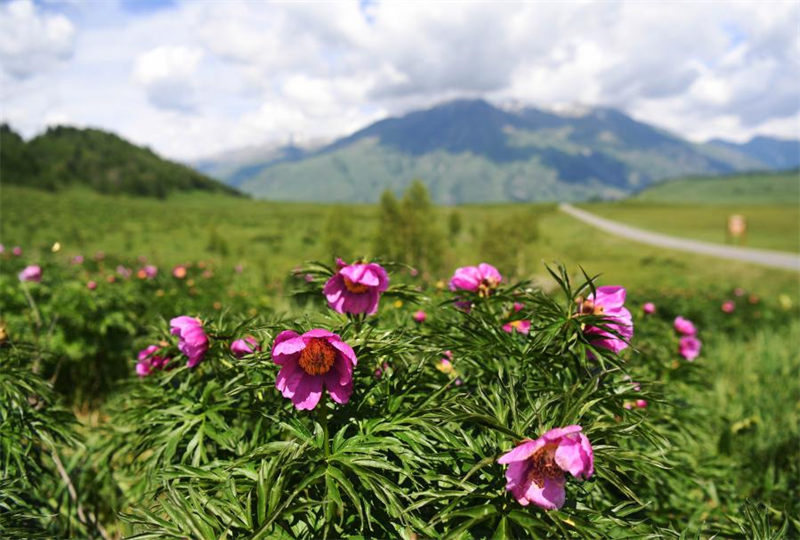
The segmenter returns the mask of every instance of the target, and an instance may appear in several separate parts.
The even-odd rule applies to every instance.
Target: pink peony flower
[[[628,347],[628,343],[633,335],[633,326],[631,313],[624,306],[626,295],[626,289],[620,286],[604,286],[596,289],[596,294],[590,294],[588,298],[580,303],[580,313],[586,315],[596,315],[605,317],[610,320],[604,326],[610,330],[616,331],[621,337],[617,336],[606,330],[599,327],[589,326],[583,331],[590,336],[590,341],[594,346],[604,348],[617,354]]]
[[[353,388],[353,372],[357,359],[352,348],[341,340],[340,336],[323,329],[314,329],[301,335],[289,330],[281,332],[275,339],[272,350],[273,362],[282,366],[276,378],[276,387],[285,398],[290,398],[297,410],[310,410],[315,408],[321,398],[324,385],[334,402],[343,404],[349,401]]]
[[[680,316],[678,316],[674,321],[674,326],[675,330],[681,334],[688,336],[694,336],[696,333],[696,329],[694,325],[691,321]]]
[[[494,291],[503,280],[502,276],[496,268],[486,263],[482,263],[477,266],[473,266],[457,268],[449,283],[449,287],[451,291],[462,290],[476,293],[482,297],[487,297]]]
[[[506,333],[511,333],[515,331],[526,335],[529,333],[531,326],[531,320],[516,320],[505,324],[501,327]]]
[[[642,309],[645,314],[652,314],[656,312],[656,308],[654,303],[650,302],[648,302],[644,304]]]
[[[132,270],[122,265],[118,265],[116,268],[116,272],[122,277],[126,279],[128,279],[132,274]]]
[[[172,275],[176,278],[181,279],[185,278],[187,274],[187,269],[184,265],[179,265],[174,267],[172,271]]]
[[[384,268],[375,263],[347,265],[339,258],[337,262],[338,271],[325,284],[323,292],[326,297],[330,308],[340,313],[358,314],[365,313],[371,315],[376,313],[381,293],[387,290],[389,283],[389,278]]]
[[[139,377],[144,377],[150,375],[155,370],[162,370],[170,360],[170,358],[157,355],[155,353],[160,350],[160,347],[156,345],[151,345],[146,348],[139,351],[138,356],[138,361],[136,365],[136,372]]]
[[[581,426],[573,425],[567,427],[551,429],[538,439],[525,441],[498,459],[498,463],[509,465],[506,474],[507,483],[506,487],[521,505],[526,506],[531,502],[547,510],[560,509],[565,501],[566,471],[576,478],[587,479],[593,475],[593,449],[586,436],[581,433]]]
[[[209,345],[209,340],[202,327],[201,323],[198,319],[187,316],[180,316],[170,320],[171,334],[179,336],[178,348],[188,359],[187,366],[193,368],[202,361]]]
[[[22,270],[18,275],[20,281],[25,282],[40,282],[42,275],[42,270],[40,266],[36,265],[29,265]]]
[[[729,300],[722,303],[721,310],[725,313],[732,313],[735,309],[735,304],[734,302]]]
[[[419,310],[413,314],[413,320],[418,323],[422,323],[426,320],[427,316],[425,312],[423,310]]]
[[[152,265],[145,265],[142,269],[147,279],[152,279],[156,277],[158,272],[158,270],[156,266]]]
[[[252,336],[247,336],[243,339],[236,340],[230,344],[230,350],[235,357],[240,358],[246,355],[251,354],[256,351],[261,351],[261,348],[257,340]]]
[[[524,304],[519,302],[514,302],[513,306],[513,310],[514,312],[518,312],[522,310],[524,308]]]
[[[12,250],[12,254],[15,256],[21,256],[22,254],[22,248],[19,246],[15,246]]]
[[[91,280],[92,281],[87,282],[86,287],[90,290],[94,290],[97,288],[97,284],[95,281]]]
[[[687,361],[693,361],[700,353],[702,342],[693,335],[681,337],[679,343],[679,352]]]

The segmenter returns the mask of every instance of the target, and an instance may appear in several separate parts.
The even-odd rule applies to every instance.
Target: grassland
[[[738,174],[727,176],[699,176],[668,180],[654,185],[633,196],[633,200],[642,202],[680,204],[727,205],[745,204],[750,205],[784,205],[797,206],[800,202],[800,171],[795,170],[786,172]]]
[[[626,202],[583,205],[585,209],[604,217],[646,229],[676,236],[690,238],[722,244],[726,242],[727,218],[735,213],[746,217],[748,231],[745,239],[734,244],[750,247],[795,252],[800,251],[800,205],[756,205],[744,204],[728,205],[670,204],[627,201]]]
[[[46,250],[56,241],[61,242],[65,256],[98,252],[144,255],[159,264],[170,265],[203,258],[225,265],[243,265],[254,290],[278,287],[292,268],[310,259],[332,260],[335,255],[350,257],[373,254],[378,221],[378,207],[366,205],[328,205],[264,202],[204,194],[175,195],[165,201],[121,196],[109,197],[85,191],[68,191],[57,194],[16,187],[2,188],[2,243]],[[453,212],[457,212],[463,225],[457,234],[448,235],[440,271],[430,279],[446,279],[455,267],[483,260],[495,260],[507,274],[545,279],[544,262],[561,261],[577,271],[578,263],[591,272],[603,272],[603,282],[625,283],[628,287],[686,289],[716,287],[743,287],[763,295],[797,289],[797,277],[791,273],[712,258],[686,255],[632,243],[609,236],[558,212],[554,205],[517,205],[469,206],[437,209],[442,232]],[[620,203],[612,205],[592,205],[592,211],[633,223],[654,208],[661,208],[666,215],[670,207],[644,207],[637,204]],[[792,236],[787,229],[797,218],[797,211],[785,208],[763,239],[774,235],[772,247],[789,246]],[[681,217],[673,233],[692,230],[677,227],[686,221],[707,223],[710,232],[715,221],[703,207],[674,208]],[[334,242],[330,237],[334,227],[346,233]],[[504,223],[498,232],[491,226]],[[765,219],[773,209],[764,208]],[[750,240],[760,238],[753,230]]]

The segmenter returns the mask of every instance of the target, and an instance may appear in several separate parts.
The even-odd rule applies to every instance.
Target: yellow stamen
[[[359,294],[365,293],[368,289],[368,286],[359,283],[355,283],[346,277],[342,275],[344,282],[345,286],[349,292]]]
[[[307,343],[305,348],[301,351],[298,363],[305,372],[310,375],[322,375],[330,371],[335,361],[336,355],[336,351],[325,339],[319,338],[311,338]]]

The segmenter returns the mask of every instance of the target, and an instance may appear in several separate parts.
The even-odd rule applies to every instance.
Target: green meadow
[[[57,194],[13,186],[2,188],[2,234],[5,245],[20,244],[48,251],[54,242],[60,242],[65,257],[77,254],[91,255],[98,251],[146,256],[157,264],[174,265],[204,258],[228,266],[243,265],[246,278],[254,290],[279,289],[290,270],[306,261],[374,255],[382,240],[378,238],[379,210],[376,205],[326,205],[303,203],[278,203],[204,194],[179,194],[163,200],[122,196],[107,196],[81,190],[64,191]],[[792,273],[718,259],[667,251],[610,236],[559,212],[554,204],[435,206],[432,229],[443,238],[441,260],[426,278],[433,282],[447,279],[455,267],[472,264],[477,260],[492,260],[506,275],[547,281],[544,263],[563,262],[576,272],[579,264],[589,272],[602,273],[604,283],[620,283],[632,288],[681,290],[742,287],[766,295],[796,291],[797,279]],[[647,206],[628,202],[586,206],[594,212],[613,219],[686,237],[715,241],[714,229],[722,229],[729,208],[694,206]],[[758,213],[745,213],[750,219],[749,246],[778,249],[797,250],[797,208],[760,207]],[[668,228],[666,216],[678,216]]]

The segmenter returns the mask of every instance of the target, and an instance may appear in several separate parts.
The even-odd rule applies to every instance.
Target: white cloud
[[[186,111],[193,109],[195,105],[194,96],[195,81],[194,76],[204,53],[200,49],[181,46],[159,46],[139,55],[136,60],[133,72],[133,79],[145,88],[149,99],[152,104],[159,108]]]
[[[0,64],[7,75],[17,79],[23,79],[50,69],[71,56],[73,51],[75,32],[74,26],[66,16],[59,14],[42,13],[30,0],[15,0],[0,6]]]
[[[130,13],[110,1],[94,9],[76,8],[66,16],[21,0],[0,6],[39,31],[26,33],[16,27],[0,33],[0,55],[6,75],[2,90],[2,116],[29,135],[54,119],[104,127],[175,158],[190,159],[233,148],[280,141],[342,136],[378,118],[458,97],[484,96],[496,100],[514,99],[543,108],[577,103],[612,106],[696,140],[718,136],[740,140],[757,133],[796,137],[800,100],[800,47],[795,23],[800,17],[800,3],[720,3],[685,4],[625,3],[421,3],[417,2],[335,3],[185,2],[153,12]],[[14,46],[29,53],[15,53],[6,35],[15,32]]]

